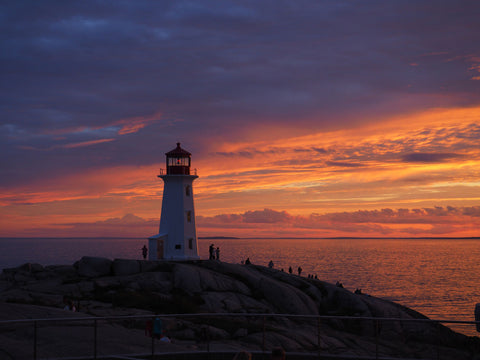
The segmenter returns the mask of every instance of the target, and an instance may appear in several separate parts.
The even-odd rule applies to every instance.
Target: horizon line
[[[412,237],[359,237],[351,236],[329,237],[256,237],[245,237],[223,236],[201,236],[196,238],[199,240],[210,240],[214,239],[221,240],[248,240],[259,239],[263,240],[284,239],[313,239],[311,240],[320,239],[318,240],[325,239],[340,240],[344,239],[361,240],[366,240],[370,239],[375,240],[389,240],[430,239],[443,239],[447,240],[464,239],[480,240],[480,236],[462,237],[442,237],[434,236]],[[16,237],[0,236],[0,240],[5,239],[143,239],[143,237],[128,237],[106,236],[79,236],[73,237],[65,236],[61,237],[55,236],[34,236],[30,237],[26,236]],[[148,238],[144,239],[148,241]]]

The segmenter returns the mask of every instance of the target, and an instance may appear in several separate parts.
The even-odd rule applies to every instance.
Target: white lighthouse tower
[[[166,172],[161,170],[159,176],[164,182],[164,186],[159,233],[149,238],[149,260],[156,260],[160,259],[171,260],[192,260],[199,259],[197,241],[195,221],[195,217],[192,182],[199,176],[190,174],[191,158],[191,154],[180,147],[180,143],[177,143],[177,147],[173,150],[166,153]]]

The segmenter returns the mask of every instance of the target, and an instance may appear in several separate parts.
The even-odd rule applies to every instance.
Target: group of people
[[[220,260],[220,251],[219,247],[216,247],[216,249],[214,244],[211,244],[209,247],[209,260]]]
[[[318,278],[316,274],[315,275],[311,274],[309,274],[308,273],[307,278],[312,279],[317,279],[318,281]],[[303,271],[303,270],[301,266],[300,265],[297,269],[298,274],[300,277]],[[270,260],[268,264],[268,266],[271,270],[274,266],[274,264],[272,260]],[[291,274],[293,274],[293,269],[291,266],[288,268],[288,272]],[[284,270],[282,267],[281,271],[283,272]]]
[[[250,265],[251,263],[250,259],[248,256],[247,258],[244,262],[244,260],[241,260],[241,264],[244,265]]]
[[[300,277],[303,270],[300,265],[297,269],[298,274]],[[293,272],[293,270],[291,266],[290,266],[288,270],[288,271],[291,275]]]
[[[145,331],[145,335],[164,342],[171,342],[171,341],[168,337],[164,335],[162,322],[158,314],[157,312],[153,320],[149,320],[146,322]]]
[[[77,311],[77,308],[74,303],[72,299],[67,296],[64,296],[63,299],[64,310],[75,312]]]

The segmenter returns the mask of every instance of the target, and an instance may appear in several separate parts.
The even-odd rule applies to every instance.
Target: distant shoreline
[[[245,237],[223,236],[199,236],[198,240],[250,240],[254,239],[259,240],[279,240],[283,239],[288,240],[480,240],[480,237]],[[110,239],[114,240],[131,239],[142,239],[147,240],[147,238],[139,237],[114,237],[116,236],[104,237],[83,236],[75,237],[47,237],[36,236],[32,237],[0,237],[0,240],[15,239],[69,239],[73,240],[80,239]]]

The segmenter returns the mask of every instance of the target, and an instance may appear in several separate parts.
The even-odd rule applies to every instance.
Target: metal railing
[[[159,175],[161,176],[163,175],[167,175],[167,172],[165,168],[160,168],[159,171]],[[197,176],[197,168],[194,168],[191,175],[193,175]]]
[[[87,359],[112,358],[116,356],[135,356],[140,359],[150,358],[157,359],[162,354],[185,353],[198,354],[226,352],[225,347],[232,346],[233,341],[240,343],[245,350],[264,355],[274,346],[282,346],[275,343],[273,334],[287,327],[291,328],[290,338],[295,339],[295,329],[303,329],[311,335],[312,342],[298,353],[296,358],[304,358],[311,356],[323,359],[406,359],[399,348],[399,358],[386,353],[388,346],[387,341],[391,341],[394,328],[400,326],[406,333],[429,332],[430,339],[435,338],[435,343],[417,342],[415,346],[421,343],[427,346],[414,357],[418,359],[445,359],[442,354],[445,343],[445,333],[451,332],[450,336],[456,336],[452,331],[439,324],[451,324],[475,326],[480,323],[472,321],[387,318],[344,316],[327,316],[276,314],[248,314],[230,313],[228,314],[175,314],[98,317],[82,316],[66,318],[56,318],[5,320],[0,321],[0,336],[15,333],[17,341],[22,336],[32,339],[31,349],[19,348],[20,353],[13,353],[11,349],[4,349],[0,343],[1,359],[40,358],[59,359]],[[329,335],[323,330],[327,327],[341,329],[346,333],[352,333],[362,337],[372,348],[369,354],[352,355],[353,349],[331,349],[325,346]],[[149,321],[153,321],[158,316],[165,324],[166,334],[178,340],[178,347],[175,343],[169,347],[167,343],[148,334],[144,324]],[[239,330],[234,335],[228,335],[228,329],[221,333],[223,328],[235,329],[237,325],[242,326],[243,332]],[[201,330],[198,335],[191,329],[199,325]],[[418,324],[431,325],[426,327],[409,326]],[[58,349],[60,343],[64,348]],[[109,337],[112,333],[114,338]]]

